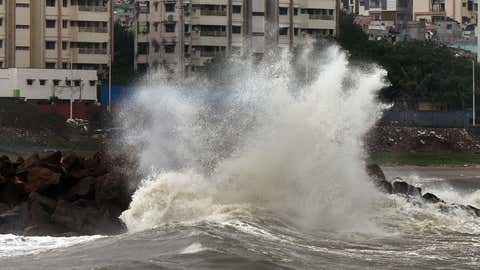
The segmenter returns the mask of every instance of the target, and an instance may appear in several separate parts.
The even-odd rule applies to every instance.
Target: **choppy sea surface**
[[[443,213],[431,205],[415,206],[401,198],[392,195],[381,198],[376,208],[378,212],[373,218],[376,227],[369,232],[355,232],[300,228],[267,210],[245,206],[226,210],[222,216],[191,222],[175,222],[160,224],[154,228],[110,237],[96,236],[64,238],[44,237],[25,237],[9,235],[0,235],[0,261],[2,269],[373,269],[480,269],[480,220],[461,213]],[[434,192],[444,199],[452,202],[467,203],[480,207],[479,183],[476,179],[477,170],[448,170],[412,171],[392,168],[386,171],[389,177],[400,176],[410,183],[422,186],[427,191]]]

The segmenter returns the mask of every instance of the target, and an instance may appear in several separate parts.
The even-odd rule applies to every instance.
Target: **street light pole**
[[[475,126],[476,124],[476,119],[475,96],[475,60],[472,60],[472,108],[472,125]]]

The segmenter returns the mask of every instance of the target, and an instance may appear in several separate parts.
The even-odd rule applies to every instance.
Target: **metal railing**
[[[217,37],[224,37],[226,36],[226,32],[224,31],[200,31],[200,36],[204,36]]]
[[[82,5],[78,6],[78,8],[79,11],[90,12],[107,12],[108,10],[109,9],[105,6],[86,6]]]
[[[205,16],[227,16],[227,11],[225,10],[209,10],[201,9],[200,11],[200,15]]]
[[[99,33],[108,33],[108,28],[104,27],[78,27],[78,31],[81,32]]]
[[[309,14],[309,19],[314,20],[333,20],[334,18],[334,16],[333,15],[323,14]]]
[[[200,56],[203,57],[215,57],[218,53],[219,52],[211,51],[200,51]]]
[[[79,55],[80,54],[95,54],[102,55],[107,54],[107,49],[101,48],[78,48]]]

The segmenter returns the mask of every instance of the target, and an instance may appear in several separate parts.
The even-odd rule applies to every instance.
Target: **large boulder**
[[[439,198],[435,195],[431,193],[425,193],[422,197],[425,202],[432,203],[441,203],[439,202],[445,203],[444,201]]]
[[[26,223],[28,210],[27,203],[23,203],[18,205],[12,209],[4,212],[0,216],[0,234],[17,234],[22,233],[24,228],[26,227]]]
[[[95,188],[96,178],[91,177],[87,177],[82,179],[81,179],[75,184],[62,196],[65,200],[70,201],[74,201],[80,199],[94,199],[94,194]]]
[[[26,200],[28,196],[28,191],[25,183],[15,176],[8,178],[3,178],[0,185],[0,202],[10,205],[16,205]]]
[[[120,216],[121,213],[127,209],[130,203],[131,199],[127,182],[125,175],[118,173],[110,173],[98,178],[95,185],[95,201],[101,210],[107,211],[111,216],[116,217]]]
[[[53,172],[53,171],[47,168],[39,167],[33,167],[26,170],[26,184],[28,189],[33,192],[43,192],[55,185],[59,185],[61,178],[61,174]]]
[[[6,177],[10,177],[15,175],[17,167],[17,165],[16,164],[11,162],[9,158],[7,156],[4,156],[0,157],[0,176]]]
[[[422,193],[420,188],[413,186],[405,182],[401,181],[395,181],[392,186],[393,187],[392,192],[395,194],[400,194],[404,195],[408,197],[421,197]]]
[[[369,175],[373,182],[376,187],[382,192],[389,194],[391,194],[393,189],[391,183],[386,180],[386,177],[383,171],[378,164],[368,164],[366,168],[367,174]]]
[[[65,201],[59,201],[52,218],[54,222],[67,228],[68,230],[83,234],[111,234],[118,233],[124,230],[124,226],[118,218],[113,218],[108,215],[108,213],[103,212],[96,208],[93,202],[84,200],[80,200],[73,203]]]

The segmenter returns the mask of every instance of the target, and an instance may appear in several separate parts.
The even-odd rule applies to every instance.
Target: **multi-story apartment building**
[[[374,20],[389,21],[393,21],[395,25],[405,24],[412,19],[412,8],[413,2],[418,0],[359,0],[357,7],[358,7],[358,14],[364,16],[371,16]]]
[[[111,1],[105,0],[0,0],[0,67],[7,68],[90,69],[98,69],[100,77],[106,77],[110,58],[111,24],[112,12]]]
[[[334,0],[149,0],[136,0],[137,12],[135,47],[135,68],[141,71],[150,68],[163,68],[168,70],[188,73],[203,66],[214,57],[241,51],[253,54],[262,54],[270,48],[282,47],[291,48],[305,43],[307,39],[311,38],[335,36],[337,32],[338,14],[340,1]]]
[[[460,23],[471,23],[475,24],[477,20],[478,0],[415,0],[413,6],[413,20],[424,20],[428,22],[445,19],[447,17],[452,19]]]

